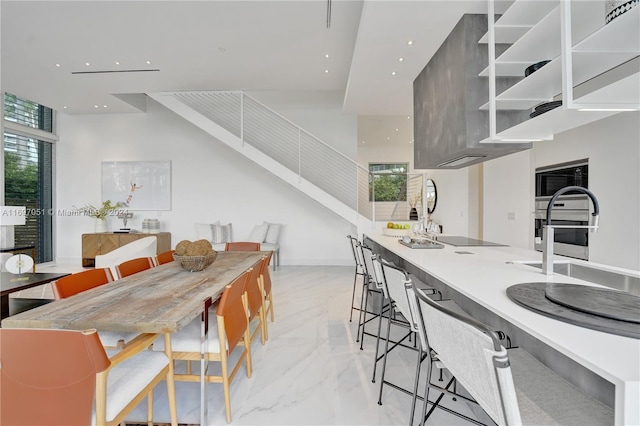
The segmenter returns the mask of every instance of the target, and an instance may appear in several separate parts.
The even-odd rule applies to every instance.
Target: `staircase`
[[[352,160],[245,93],[238,91],[206,91],[202,92],[164,92],[147,94],[153,99],[288,183],[357,227],[360,233],[372,229],[372,209],[368,200],[369,172]]]

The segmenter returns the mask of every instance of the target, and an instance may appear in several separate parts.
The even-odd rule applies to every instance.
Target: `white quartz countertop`
[[[543,255],[539,252],[509,247],[456,247],[445,244],[443,249],[412,249],[400,244],[397,237],[392,237],[373,232],[367,237],[431,275],[445,284],[589,369],[614,384],[616,388],[616,424],[640,424],[640,340],[602,332],[570,324],[533,312],[511,301],[506,294],[506,289],[512,285],[528,282],[557,282],[590,285],[595,284],[558,274],[547,276],[538,269],[518,262],[540,262]],[[569,260],[573,263],[592,263],[554,256],[554,260]],[[625,271],[619,268],[596,265],[614,271]],[[467,252],[472,254],[459,254],[455,252]]]

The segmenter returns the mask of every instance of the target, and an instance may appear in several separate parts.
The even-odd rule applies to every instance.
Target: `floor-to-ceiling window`
[[[14,228],[16,246],[35,245],[37,250],[37,262],[41,263],[53,260],[53,238],[52,234],[54,213],[53,206],[53,144],[55,140],[53,125],[53,111],[49,108],[5,92],[4,102],[4,204],[14,206],[26,206],[26,224]]]

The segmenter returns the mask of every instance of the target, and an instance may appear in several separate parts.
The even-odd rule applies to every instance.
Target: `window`
[[[369,201],[384,202],[407,201],[407,177],[408,163],[369,163],[369,170],[371,177],[369,188]]]
[[[45,141],[40,137],[30,134],[29,128],[51,133],[53,126],[53,111],[49,108],[5,92],[4,99],[4,118],[5,122],[4,143],[4,205],[23,206],[27,207],[26,225],[14,227],[15,246],[35,245],[37,254],[36,262],[41,263],[53,260],[53,240],[52,236],[53,220],[53,133],[51,141]]]

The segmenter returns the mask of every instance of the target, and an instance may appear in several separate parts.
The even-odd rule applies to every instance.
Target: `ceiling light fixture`
[[[94,108],[99,108],[99,106],[98,105],[94,105]]]
[[[115,61],[115,65],[120,65],[120,62],[119,61]]]
[[[399,128],[395,128],[395,131],[398,132],[399,130]]]
[[[151,64],[151,61],[147,60],[146,63],[147,64]]]
[[[331,56],[329,54],[325,54],[325,58],[329,58]]]
[[[407,116],[407,119],[411,119],[411,116]]]
[[[108,106],[107,105],[103,105],[103,108],[107,108]]]
[[[391,75],[395,76],[396,74],[396,72],[394,71],[390,73],[392,74]]]
[[[63,105],[63,109],[67,109],[67,108],[66,104],[64,107]]]
[[[329,73],[329,70],[327,69],[326,68],[324,72],[326,73]]]
[[[403,62],[404,60],[404,58],[403,57],[399,57],[398,60],[399,62]]]
[[[86,66],[90,66],[90,63],[89,62],[85,62],[85,63]]]
[[[409,40],[407,43],[408,45],[412,45],[413,44],[413,40]]]
[[[55,64],[56,67],[60,67],[61,65],[58,63]]]

